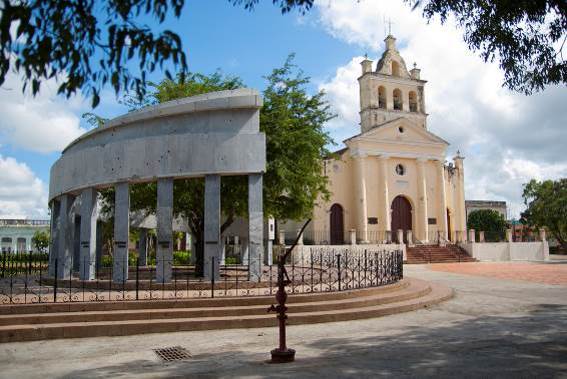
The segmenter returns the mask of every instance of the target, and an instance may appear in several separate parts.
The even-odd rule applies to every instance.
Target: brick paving
[[[544,284],[557,285],[563,285],[567,286],[567,264],[544,264],[520,262],[490,263],[492,262],[476,262],[472,263],[458,263],[436,264],[429,265],[428,268],[434,271],[479,276],[500,279],[525,281]]]

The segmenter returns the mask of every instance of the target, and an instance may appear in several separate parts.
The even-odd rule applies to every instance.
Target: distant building
[[[49,231],[50,221],[46,220],[16,219],[0,219],[0,248],[2,251],[21,252],[28,252],[35,249],[32,244],[32,239],[37,230]]]
[[[466,200],[465,203],[466,212],[466,216],[467,220],[470,213],[477,210],[482,210],[487,209],[494,210],[498,212],[507,220],[507,207],[505,201],[498,201],[476,200]]]

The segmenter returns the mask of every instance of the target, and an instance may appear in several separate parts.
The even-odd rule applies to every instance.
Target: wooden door
[[[397,196],[392,202],[391,213],[391,228],[394,240],[399,243],[397,235],[397,231],[400,229],[404,231],[404,241],[406,241],[406,230],[412,230],[412,214],[411,212],[412,208],[410,203],[405,197],[401,196]]]
[[[448,237],[449,241],[453,241],[451,226],[451,221],[449,209],[447,207],[447,219]]]
[[[341,205],[337,204],[333,204],[331,208],[330,217],[330,241],[332,245],[339,245],[344,244],[344,230],[343,213],[343,209]]]

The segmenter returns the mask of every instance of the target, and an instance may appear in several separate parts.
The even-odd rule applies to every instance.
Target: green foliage
[[[0,85],[4,82],[7,72],[13,70],[23,75],[23,88],[30,86],[34,95],[38,93],[42,81],[56,77],[59,81],[58,93],[70,96],[80,91],[91,97],[93,107],[98,106],[101,87],[109,83],[117,94],[123,90],[133,91],[142,99],[145,89],[146,74],[162,68],[164,63],[171,62],[183,71],[187,68],[186,59],[179,36],[167,29],[156,35],[147,25],[141,23],[143,17],[150,17],[161,25],[170,12],[179,17],[184,4],[184,0],[112,0],[103,2],[75,0],[64,1],[56,0],[32,0],[28,1],[4,1],[0,13]],[[128,67],[127,61],[137,61],[137,69],[131,71]]]
[[[226,257],[225,260],[225,265],[235,265],[240,264],[240,261],[238,257]]]
[[[138,257],[137,253],[130,251],[129,250],[128,257],[128,263],[129,267],[136,267]],[[113,265],[113,256],[109,255],[106,255],[102,257],[101,261],[102,267],[112,267]]]
[[[525,0],[518,1],[500,0],[487,1],[482,0],[403,0],[413,5],[414,9],[423,6],[423,14],[429,21],[438,15],[443,23],[452,15],[464,30],[464,39],[471,50],[480,52],[480,56],[486,61],[498,60],[500,68],[504,71],[504,87],[530,95],[534,91],[538,91],[551,84],[565,84],[567,80],[567,63],[563,57],[562,52],[567,36],[567,7],[564,0],[545,0],[541,1]]]
[[[174,265],[188,265],[190,264],[191,252],[189,251],[174,251],[173,253],[173,257]]]
[[[32,238],[32,244],[38,252],[45,253],[47,250],[49,246],[50,240],[50,236],[48,231],[39,230],[34,233],[34,234]]]
[[[267,168],[264,177],[264,207],[265,213],[279,219],[300,219],[310,217],[318,196],[328,199],[329,194],[327,187],[327,177],[323,175],[323,158],[331,153],[325,147],[333,143],[331,138],[323,129],[323,125],[334,117],[322,91],[311,97],[305,89],[310,81],[293,63],[294,55],[289,55],[282,68],[277,68],[267,77],[268,85],[264,92],[264,104],[260,116],[260,129],[266,134],[267,150]]]
[[[521,221],[529,226],[538,228],[545,227],[548,231],[559,243],[563,248],[567,248],[567,178],[554,180],[539,181],[533,180],[523,186],[523,194],[524,202],[527,208],[521,215]]]
[[[490,209],[484,209],[480,210],[475,210],[469,214],[467,222],[467,229],[473,229],[477,232],[481,231],[485,231],[485,239],[488,241],[499,241],[505,239],[506,225],[507,227],[506,221],[500,212]]]

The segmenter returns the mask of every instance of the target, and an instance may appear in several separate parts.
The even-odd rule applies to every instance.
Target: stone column
[[[81,198],[81,213],[80,236],[80,276],[81,280],[91,280],[95,278],[96,260],[96,248],[97,226],[97,220],[98,216],[97,211],[97,192],[95,188],[87,188],[82,191]]]
[[[428,224],[427,193],[427,186],[425,168],[425,164],[426,160],[420,158],[417,160],[418,174],[418,181],[417,185],[418,191],[418,214],[417,212],[418,226],[419,230],[418,231],[419,239],[424,242],[428,242],[429,233],[428,235],[429,228]]]
[[[78,211],[75,205],[71,218],[73,225],[73,272],[80,273],[81,249],[80,240],[81,242],[81,218],[79,214],[80,208]]]
[[[513,242],[512,231],[512,229],[507,229],[506,232],[506,241],[509,242]]]
[[[366,192],[364,156],[363,155],[359,155],[354,158],[355,169],[354,174],[355,199],[356,229],[359,234],[359,242],[363,243],[367,243],[367,207]]]
[[[210,281],[213,277],[216,281],[220,276],[219,266],[220,258],[220,214],[221,210],[220,195],[220,191],[221,179],[219,175],[205,175],[205,197],[204,220],[205,227],[204,234],[204,277]]]
[[[437,223],[440,237],[446,240],[448,239],[447,210],[447,204],[445,182],[445,178],[444,171],[445,173],[444,162],[441,160],[436,161],[437,176],[438,198],[438,204]]]
[[[547,240],[546,235],[546,230],[544,228],[540,228],[539,231],[539,235],[540,241],[544,242],[545,241]]]
[[[130,203],[129,194],[129,185],[126,181],[115,185],[115,208],[114,231],[114,248],[113,271],[112,277],[113,281],[121,283],[127,281],[128,277],[128,253],[129,231],[129,207]]]
[[[172,229],[173,217],[173,178],[163,178],[158,180],[157,185],[157,207],[156,211],[157,221],[157,232],[156,261],[156,281],[159,283],[166,283],[170,282],[172,277],[173,255],[173,233]]]
[[[280,230],[279,235],[278,241],[280,245],[284,245],[285,247],[285,231],[281,231]]]
[[[398,228],[397,233],[398,244],[404,244],[403,234],[403,230]]]
[[[475,243],[475,231],[474,229],[470,229],[469,232],[469,238],[468,236],[469,242],[474,243]]]
[[[51,209],[50,233],[49,256],[49,260],[48,275],[52,278],[55,274],[55,261],[58,256],[58,250],[60,235],[58,227],[59,225],[60,209],[61,211],[60,203],[58,199],[52,200],[50,209]]]
[[[479,231],[479,242],[484,243],[485,241],[485,232],[483,231]]]
[[[59,212],[57,233],[58,235],[57,256],[58,260],[57,275],[57,279],[66,279],[70,277],[72,266],[73,232],[74,224],[71,223],[70,217],[70,213],[73,203],[74,197],[68,194],[60,195],[60,212]]]
[[[356,231],[355,229],[351,229],[350,232],[350,244],[352,245],[356,245]]]
[[[412,230],[407,230],[406,233],[406,237],[408,246],[413,246],[413,234]]]
[[[391,231],[390,203],[389,195],[388,180],[388,156],[379,156],[379,184],[378,193],[380,206],[378,214],[379,214],[379,222],[383,225],[387,240],[388,231],[392,232]],[[391,239],[391,232],[390,234],[390,241]]]
[[[138,262],[139,266],[147,266],[147,251],[148,253],[147,244],[147,229],[143,228],[140,228],[139,233],[139,258]]]
[[[98,222],[97,221],[96,238],[96,263],[95,274],[99,268],[102,267],[102,256],[103,250],[102,252],[103,242],[103,234],[102,223]]]
[[[248,244],[249,242],[249,279],[253,281],[260,281],[262,274],[262,254],[264,250],[263,243],[263,193],[263,182],[262,174],[250,174],[248,177],[248,193],[249,227],[248,229],[249,233]]]

